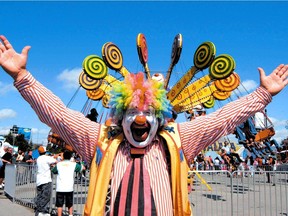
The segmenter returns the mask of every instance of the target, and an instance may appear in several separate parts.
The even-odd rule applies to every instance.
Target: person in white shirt
[[[220,170],[220,160],[217,156],[214,160],[214,166],[215,170]]]
[[[83,166],[77,163],[70,160],[72,155],[70,151],[65,151],[63,154],[63,161],[57,163],[57,165],[53,167],[52,172],[57,175],[56,190],[56,204],[58,215],[58,216],[62,216],[64,202],[67,209],[68,207],[69,216],[73,216],[73,205],[74,177],[74,173],[77,172],[81,172],[83,168]]]
[[[35,203],[36,204],[35,215],[36,216],[46,216],[50,215],[49,212],[50,199],[52,190],[52,186],[51,169],[51,165],[56,163],[57,161],[56,159],[50,156],[46,155],[46,151],[45,147],[41,146],[37,149],[40,155],[37,159],[36,161],[37,167],[37,177],[36,181],[37,189],[37,195]]]

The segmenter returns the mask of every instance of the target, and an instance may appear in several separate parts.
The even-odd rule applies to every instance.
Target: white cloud
[[[31,133],[32,142],[36,144],[40,144],[47,145],[47,139],[50,129],[48,128],[42,129],[44,128],[39,129],[37,128],[31,128],[31,131],[32,135]]]
[[[275,127],[286,127],[284,126],[288,125],[288,121],[286,120],[279,120],[275,118],[271,117],[269,117],[269,118]]]
[[[245,95],[253,90],[255,90],[258,86],[258,84],[253,80],[246,80],[240,83],[242,84],[238,87],[238,89],[241,93],[245,94]]]
[[[16,88],[12,85],[14,84],[5,84],[1,82],[0,83],[0,95],[4,95],[11,91],[16,91]]]
[[[280,144],[282,140],[285,140],[283,139],[288,138],[288,131],[285,127],[283,129],[283,127],[275,130],[275,135],[272,137]]]
[[[35,128],[31,128],[32,135],[33,134],[37,134],[41,136],[43,135],[47,135],[47,137],[50,130],[49,128],[41,129]]]
[[[17,117],[16,116],[17,114],[14,110],[10,109],[4,109],[0,110],[0,121],[4,119],[11,118]]]
[[[0,135],[5,135],[9,134],[11,127],[7,127],[9,126],[5,127],[1,127],[0,130]]]
[[[67,90],[76,89],[79,87],[79,76],[82,70],[81,68],[75,68],[71,70],[65,69],[61,74],[57,76],[57,80],[58,80],[64,83],[64,84],[63,88]]]

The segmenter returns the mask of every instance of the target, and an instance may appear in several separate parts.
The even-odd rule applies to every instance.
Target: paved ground
[[[227,176],[227,174],[206,173],[198,172],[202,175],[196,176],[194,179],[193,190],[189,196],[193,210],[193,215],[218,216],[249,216],[288,216],[288,173],[278,173],[271,175],[271,183],[267,183],[267,173],[261,172],[254,175],[254,178],[248,176],[244,178]],[[34,215],[33,209],[14,203],[4,195],[4,191],[0,189],[0,215],[3,216],[19,215],[30,216]],[[83,198],[84,192],[88,189],[80,184],[76,184],[78,197]],[[81,203],[77,198],[78,207],[83,207],[83,201],[81,198]]]
[[[24,216],[34,216],[34,210],[30,208],[15,203],[7,197],[5,196],[3,188],[1,191],[0,189],[0,215],[3,216]]]
[[[199,173],[201,174],[200,178],[195,176],[192,193],[189,195],[194,215],[217,216],[247,216],[288,216],[288,195],[287,173],[282,174],[278,173],[270,175],[271,179],[270,183],[267,182],[267,173],[262,172],[254,175],[254,178],[248,176],[245,178],[235,176],[231,178],[224,174],[219,174],[215,175],[206,173]],[[207,186],[201,179],[207,183]],[[208,187],[212,187],[210,191]]]

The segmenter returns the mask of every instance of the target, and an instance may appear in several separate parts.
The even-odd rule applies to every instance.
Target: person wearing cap
[[[29,46],[24,47],[21,53],[17,53],[6,37],[0,35],[0,65],[14,80],[14,84],[23,97],[32,107],[40,119],[57,133],[79,153],[90,165],[90,178],[88,195],[83,215],[87,216],[102,215],[163,215],[167,216],[178,215],[191,215],[191,208],[188,196],[187,181],[188,166],[199,152],[224,136],[232,133],[237,125],[245,121],[249,117],[262,110],[272,101],[272,97],[279,93],[288,83],[288,65],[281,64],[273,70],[271,74],[267,76],[262,68],[258,68],[260,76],[260,86],[252,93],[227,104],[214,112],[191,121],[178,123],[167,123],[167,119],[172,119],[172,106],[167,98],[167,92],[162,84],[151,79],[145,79],[143,73],[129,74],[123,82],[117,82],[110,93],[110,100],[112,121],[120,130],[108,138],[109,126],[91,121],[81,113],[70,109],[55,95],[34,78],[26,68]]]
[[[35,216],[47,216],[49,215],[50,199],[52,192],[52,186],[51,169],[51,165],[55,164],[57,161],[56,159],[50,156],[46,155],[46,148],[43,146],[38,147],[39,156],[36,160],[37,169],[36,180],[37,190],[37,194],[35,202],[36,206],[35,211]]]

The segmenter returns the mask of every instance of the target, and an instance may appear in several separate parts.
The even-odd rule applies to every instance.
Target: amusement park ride
[[[155,79],[164,82],[164,86],[167,90],[167,98],[170,100],[176,114],[192,114],[195,107],[200,106],[205,109],[209,109],[215,106],[215,101],[222,101],[230,98],[233,91],[237,95],[235,91],[241,83],[239,75],[234,71],[236,66],[234,59],[229,54],[221,54],[216,57],[216,46],[211,42],[205,42],[199,45],[194,54],[193,61],[194,64],[172,87],[168,88],[171,75],[174,67],[178,62],[180,58],[182,49],[182,35],[178,34],[175,36],[172,47],[171,60],[170,65],[165,76],[158,73],[151,75],[148,65],[148,50],[145,35],[139,32],[136,40],[136,44],[138,56],[141,63],[147,79]],[[95,55],[90,55],[85,58],[82,63],[83,69],[79,76],[79,85],[86,90],[87,100],[82,110],[82,114],[86,115],[92,104],[92,101],[101,101],[104,108],[109,109],[109,92],[117,82],[121,82],[126,75],[130,73],[123,65],[123,57],[119,48],[111,42],[106,42],[102,48],[102,57]],[[256,141],[269,140],[275,133],[271,121],[269,120],[271,124],[260,129],[255,135]],[[48,142],[65,148],[72,151],[72,147],[67,143],[57,134],[50,130],[48,137]],[[209,73],[197,79],[195,75],[200,72],[204,72],[207,68]],[[109,74],[109,69],[113,70],[117,74],[121,76],[120,78]],[[255,120],[253,116],[252,122]]]

